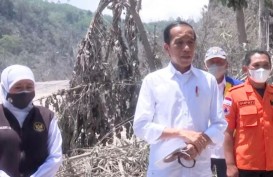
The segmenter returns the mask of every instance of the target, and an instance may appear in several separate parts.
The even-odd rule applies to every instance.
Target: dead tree
[[[70,150],[85,147],[89,147],[95,144],[106,136],[112,136],[115,131],[117,137],[120,137],[121,125],[125,122],[130,122],[133,117],[137,97],[141,83],[141,76],[139,70],[139,54],[140,36],[142,41],[147,58],[146,63],[150,71],[155,70],[157,67],[154,60],[154,56],[142,23],[138,13],[141,6],[141,1],[133,0],[101,0],[94,15],[86,36],[80,44],[72,78],[70,81],[70,89],[63,94],[65,98],[62,104],[58,109],[61,114],[60,126],[63,134],[63,145],[65,154]],[[102,13],[105,8],[109,8],[113,13],[112,21],[108,21],[103,18]],[[129,137],[133,134],[128,123],[125,127],[127,131],[126,137]],[[125,15],[125,19],[121,18]]]

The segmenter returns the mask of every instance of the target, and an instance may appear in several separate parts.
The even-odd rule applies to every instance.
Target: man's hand
[[[182,150],[187,150],[185,152],[191,156],[189,157],[187,156],[183,156],[183,158],[187,160],[191,160],[195,159],[198,154],[197,150],[193,144],[187,144],[187,146]]]
[[[182,132],[181,130],[181,136],[185,141],[186,143],[194,145],[194,146],[199,154],[200,154],[203,149],[205,149],[208,144],[212,142],[211,141],[207,135],[201,132],[187,131],[183,130]]]
[[[238,169],[235,164],[227,164],[227,177],[239,177],[238,170]]]
[[[203,149],[205,149],[206,146],[212,142],[210,138],[207,135],[202,132],[198,132],[187,130],[183,130],[175,128],[165,128],[160,137],[158,138],[162,139],[179,138],[183,139],[186,144],[190,144],[194,145],[194,146],[199,154],[200,154]]]
[[[178,156],[180,158],[182,158],[186,160],[194,160],[195,158],[198,154],[197,150],[196,149],[193,144],[188,144],[187,146],[182,149],[183,148],[179,149],[178,149],[171,154],[166,158],[165,157],[164,162],[173,162],[171,161],[177,160]]]

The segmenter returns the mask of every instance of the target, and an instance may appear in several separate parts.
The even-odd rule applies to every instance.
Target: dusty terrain
[[[35,89],[36,92],[35,93],[34,103],[38,103],[37,100],[39,100],[39,99],[50,95],[54,93],[57,93],[58,90],[65,89],[69,87],[69,80],[57,80],[53,81],[41,82],[36,82]]]
[[[69,82],[69,80],[59,80],[55,81],[40,82],[36,82],[35,88],[36,90],[36,95],[34,99],[38,99],[42,97],[48,96],[53,93],[56,93],[58,90],[68,88]]]

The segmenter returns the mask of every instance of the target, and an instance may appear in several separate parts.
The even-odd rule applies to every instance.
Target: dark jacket
[[[6,129],[0,130],[0,134],[4,133],[5,135],[0,136],[0,169],[2,169],[8,174],[13,177],[22,176],[26,177],[32,175],[45,161],[49,154],[47,145],[48,139],[48,129],[51,121],[54,115],[51,111],[43,107],[35,106],[31,109],[24,122],[22,128],[20,126],[17,120],[13,114],[9,110],[0,105],[0,127],[6,127]],[[14,154],[13,159],[9,161],[7,158],[10,154]],[[11,145],[13,147],[10,149]]]

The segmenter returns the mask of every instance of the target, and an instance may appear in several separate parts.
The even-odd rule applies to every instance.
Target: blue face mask
[[[6,98],[8,102],[10,102],[13,106],[17,108],[22,109],[26,108],[28,106],[35,96],[35,92],[33,91],[29,92],[25,91],[24,92],[16,93],[8,93]]]

